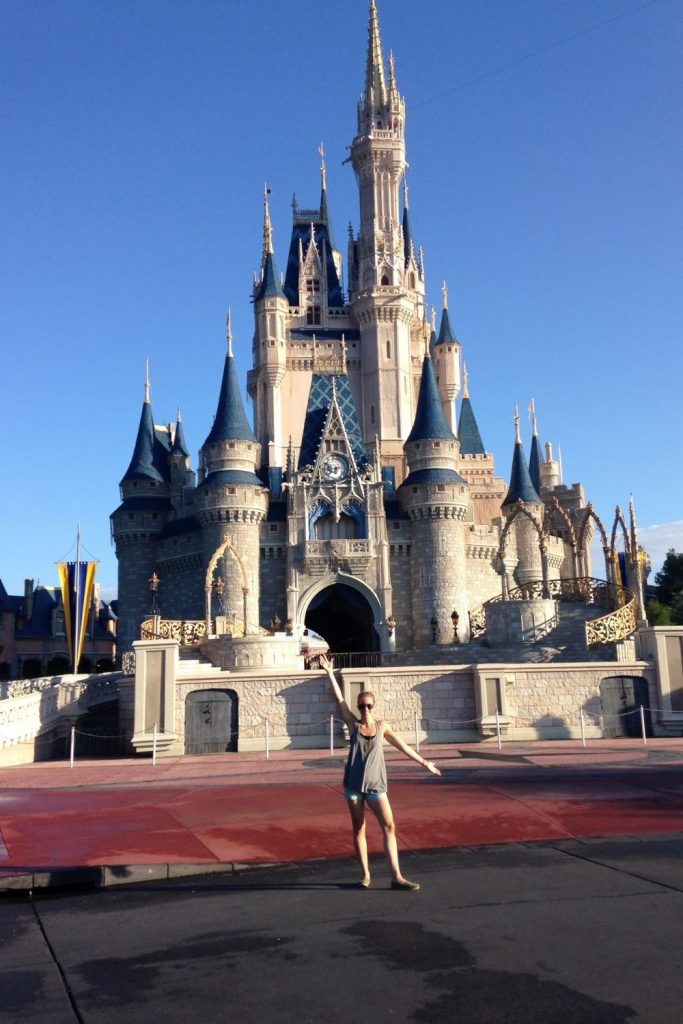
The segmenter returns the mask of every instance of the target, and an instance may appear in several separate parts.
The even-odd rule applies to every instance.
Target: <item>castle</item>
[[[547,597],[553,580],[591,577],[590,542],[597,526],[602,535],[609,580],[616,583],[615,535],[622,534],[628,551],[637,547],[619,512],[610,539],[579,484],[565,486],[549,444],[543,452],[535,425],[527,461],[517,423],[509,482],[499,476],[479,430],[461,349],[449,317],[447,289],[443,287],[440,319],[429,309],[422,251],[413,236],[406,182],[406,102],[399,92],[393,59],[385,66],[375,0],[370,6],[365,82],[349,157],[359,189],[359,228],[349,230],[345,267],[330,219],[323,150],[320,206],[305,210],[294,204],[291,237],[283,275],[279,273],[266,190],[261,266],[254,284],[253,366],[246,382],[254,408],[253,428],[246,417],[233,357],[231,328],[214,419],[193,470],[179,415],[175,425],[157,426],[151,409],[149,378],[132,459],[121,481],[121,503],[110,518],[118,561],[118,650],[129,650],[157,601],[164,619],[205,623],[208,633],[251,634],[277,623],[290,634],[307,628],[323,636],[333,651],[403,653],[469,640],[481,606],[490,599],[519,593]]]

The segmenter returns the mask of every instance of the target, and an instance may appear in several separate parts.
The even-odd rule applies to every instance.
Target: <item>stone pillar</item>
[[[137,641],[133,644],[135,655],[135,685],[133,746],[138,753],[152,753],[156,726],[156,748],[158,756],[183,754],[182,740],[175,733],[175,708],[176,698],[175,687],[179,650],[177,641],[163,640]]]

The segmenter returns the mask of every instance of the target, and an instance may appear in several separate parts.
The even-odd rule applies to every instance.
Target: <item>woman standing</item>
[[[395,735],[385,721],[374,718],[372,713],[375,703],[374,695],[367,690],[359,694],[357,704],[360,720],[351,712],[334,675],[332,660],[323,654],[318,661],[327,674],[341,716],[351,734],[350,748],[344,775],[344,789],[351,816],[355,851],[363,872],[360,886],[368,889],[371,883],[365,829],[365,803],[373,811],[383,831],[384,847],[392,873],[391,889],[414,891],[419,890],[419,884],[405,878],[400,870],[394,820],[387,794],[386,769],[382,744],[384,740],[435,775],[441,774],[434,763],[426,760],[416,751]]]

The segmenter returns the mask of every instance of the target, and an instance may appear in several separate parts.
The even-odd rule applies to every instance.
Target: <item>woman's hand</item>
[[[441,775],[441,772],[434,762],[425,760],[423,763],[424,767],[426,767],[430,773],[439,776]]]
[[[325,653],[319,655],[319,664],[322,669],[327,672],[331,672],[334,670],[334,666],[333,659],[328,657]]]

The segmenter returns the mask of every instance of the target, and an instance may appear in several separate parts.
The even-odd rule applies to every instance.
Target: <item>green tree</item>
[[[677,624],[683,624],[683,554],[670,549],[667,554],[661,570],[655,575],[655,583],[657,587],[657,602],[660,607],[664,606],[670,610],[670,622]]]
[[[668,625],[671,624],[671,607],[662,604],[655,598],[653,598],[647,602],[646,611],[649,625],[654,626]]]

